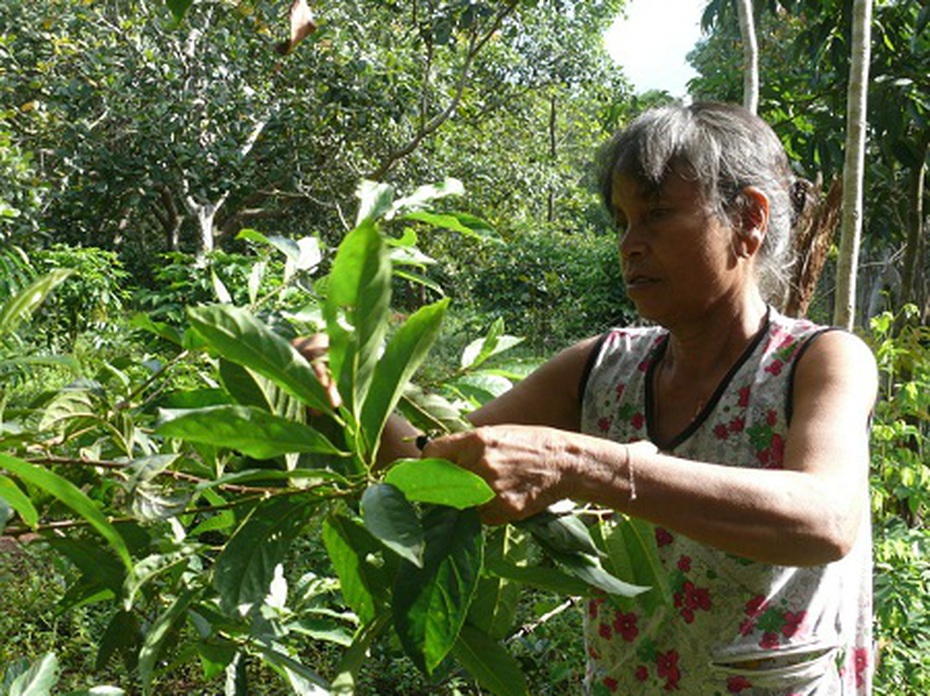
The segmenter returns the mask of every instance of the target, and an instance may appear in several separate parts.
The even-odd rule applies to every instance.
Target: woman
[[[697,696],[732,693],[794,695],[867,694],[870,689],[871,558],[868,489],[868,426],[877,383],[874,361],[866,346],[853,335],[782,317],[765,300],[785,262],[791,223],[803,201],[803,189],[794,183],[779,140],[763,121],[736,106],[703,103],[650,110],[614,138],[607,151],[603,196],[620,229],[620,254],[628,295],[651,327],[614,330],[565,350],[510,391],[470,415],[477,429],[432,440],[422,455],[446,458],[485,477],[498,496],[482,510],[485,522],[500,523],[525,518],[564,498],[611,508],[655,524],[658,550],[670,579],[675,603],[650,615],[621,611],[602,599],[591,602],[586,613],[587,691],[592,694],[658,694],[673,690]],[[385,456],[407,455],[412,428],[396,420],[390,429]]]

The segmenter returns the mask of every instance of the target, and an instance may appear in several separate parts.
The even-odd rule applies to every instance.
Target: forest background
[[[580,338],[635,319],[620,282],[614,232],[595,195],[596,151],[614,130],[647,106],[672,100],[662,92],[636,93],[605,53],[601,36],[623,7],[623,0],[453,0],[363,0],[320,6],[288,22],[289,2],[240,1],[7,0],[0,7],[0,628],[0,694],[53,693],[543,694],[578,691],[583,667],[579,613],[565,598],[599,590],[623,596],[622,580],[651,585],[649,546],[631,521],[618,538],[599,525],[481,531],[468,512],[483,492],[436,465],[435,479],[462,493],[459,501],[419,489],[400,468],[386,474],[372,467],[382,415],[397,407],[431,430],[461,427],[461,414],[507,387],[545,356]],[[873,434],[876,630],[880,650],[876,694],[926,694],[930,688],[930,565],[927,560],[930,262],[925,236],[930,82],[930,8],[915,0],[873,3],[863,227],[854,328],[874,347],[883,378]],[[837,185],[843,170],[853,3],[836,0],[765,0],[753,3],[760,58],[759,112],[782,138],[799,174],[813,182],[820,204],[811,215],[798,311],[829,324],[835,306]],[[699,74],[689,85],[690,97],[742,101],[743,51],[735,3],[711,0],[704,11],[704,36],[688,58]],[[329,332],[344,409],[335,411],[306,381],[310,367],[288,352],[287,338],[314,331]],[[676,589],[654,590],[668,602]]]

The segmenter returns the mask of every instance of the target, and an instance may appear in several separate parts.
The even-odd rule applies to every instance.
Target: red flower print
[[[775,360],[769,365],[765,367],[765,371],[777,376],[780,374],[785,364],[780,360]]]
[[[622,397],[625,391],[626,385],[623,383],[621,383],[616,385],[615,389],[616,399],[619,401]]]
[[[636,614],[632,612],[628,613],[624,613],[618,611],[613,622],[613,628],[615,632],[623,637],[624,641],[631,642],[638,636],[637,618]]]
[[[656,657],[657,671],[658,677],[666,679],[665,690],[677,690],[680,677],[680,671],[678,667],[679,654],[673,650],[666,653],[658,653]]]
[[[599,624],[598,633],[602,638],[606,639],[610,639],[612,635],[611,629],[609,625],[603,622]]]
[[[728,427],[724,424],[720,423],[715,426],[713,430],[714,435],[717,439],[722,440],[726,440],[729,435]]]
[[[660,547],[673,543],[673,538],[671,534],[665,529],[660,527],[656,527],[655,532],[657,544]]]
[[[765,649],[773,649],[778,647],[779,643],[778,633],[771,631],[767,631],[763,633],[759,646]]]
[[[636,429],[640,429],[644,426],[645,422],[645,416],[640,412],[638,412],[632,416],[630,422],[631,426]]]
[[[592,660],[598,660],[600,659],[600,655],[596,650],[591,647],[588,647],[587,652],[589,656]]]
[[[746,689],[753,688],[751,683],[745,676],[732,676],[727,679],[727,691],[731,693],[740,693]]]
[[[745,419],[741,417],[737,417],[732,419],[728,425],[729,431],[733,433],[738,433],[742,432],[745,426]]]
[[[641,682],[645,682],[648,678],[648,668],[643,665],[639,665],[635,671],[634,675],[637,681]]]
[[[677,565],[678,569],[684,572],[689,572],[691,568],[691,558],[687,556],[683,555],[679,558]]]
[[[603,684],[612,692],[617,692],[618,684],[617,680],[611,677],[605,677],[603,680]]]
[[[766,421],[768,425],[773,426],[777,423],[777,411],[773,409],[769,409],[766,414]]]
[[[604,602],[604,598],[596,598],[588,601],[588,613],[589,617],[593,619],[597,616],[599,609],[599,605]]]
[[[778,434],[773,434],[770,447],[772,454],[772,464],[781,467],[784,458],[785,442],[783,437]]]
[[[739,395],[738,405],[743,408],[745,408],[748,406],[751,389],[748,385],[744,387],[740,388],[738,393]]]
[[[754,618],[750,618],[745,620],[740,624],[739,631],[742,636],[747,636],[752,633],[755,628],[756,623]]]
[[[597,428],[600,432],[604,433],[608,432],[612,424],[612,418],[608,417],[603,417],[598,420]]]
[[[680,613],[686,623],[691,624],[694,620],[696,610],[710,611],[711,605],[709,589],[696,587],[692,581],[686,581],[682,587],[682,591],[674,594],[674,603],[675,607],[680,609]]]
[[[752,617],[757,617],[767,609],[768,605],[768,601],[764,595],[756,595],[745,604],[745,613]]]
[[[790,638],[797,634],[801,628],[803,622],[806,617],[806,611],[801,611],[796,613],[794,612],[787,611],[784,615],[785,622],[781,629],[782,633],[786,638]]]
[[[865,680],[865,676],[864,676],[869,664],[870,654],[868,648],[857,648],[855,651],[854,656],[856,679],[856,686],[861,687]]]

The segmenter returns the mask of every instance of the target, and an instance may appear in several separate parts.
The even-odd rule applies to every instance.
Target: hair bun
[[[807,180],[799,177],[790,184],[790,196],[792,207],[792,214],[791,218],[792,226],[803,216],[811,201],[814,188],[814,184]]]

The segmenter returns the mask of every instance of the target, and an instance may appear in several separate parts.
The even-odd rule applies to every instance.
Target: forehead
[[[614,210],[621,210],[636,204],[652,204],[660,202],[702,207],[703,199],[698,181],[673,171],[668,174],[656,186],[624,173],[617,173],[612,177],[611,203]]]

